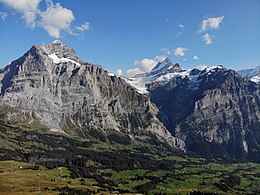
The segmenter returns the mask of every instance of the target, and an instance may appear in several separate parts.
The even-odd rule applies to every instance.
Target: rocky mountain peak
[[[165,60],[161,62],[157,63],[157,65],[151,70],[150,74],[155,74],[159,72],[163,73],[164,72],[168,70],[172,67],[174,66],[174,65],[169,58],[165,58]]]
[[[159,140],[172,146],[182,148],[184,147],[182,140],[176,139],[168,132],[160,121],[156,117],[158,110],[150,101],[148,97],[139,93],[121,78],[116,76],[110,76],[107,71],[96,65],[83,63],[77,56],[74,50],[59,41],[54,41],[46,45],[38,46],[32,46],[30,50],[21,57],[7,66],[1,75],[1,81],[0,85],[1,89],[0,107],[4,105],[11,109],[7,111],[9,121],[18,120],[20,122],[28,124],[35,123],[43,125],[52,131],[85,137],[91,136],[90,134],[94,132],[104,136],[112,132],[123,136],[141,139],[152,139],[151,135],[155,135]]]
[[[47,55],[55,62],[53,63],[57,63],[60,61],[68,61],[68,59],[73,60],[80,63],[82,62],[76,54],[76,52],[71,48],[66,45],[60,41],[58,40],[54,40],[46,45],[34,46],[33,45],[32,50],[34,47],[43,55]]]

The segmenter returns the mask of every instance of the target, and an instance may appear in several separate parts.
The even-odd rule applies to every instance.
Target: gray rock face
[[[156,117],[158,110],[150,101],[146,95],[139,94],[135,89],[118,76],[110,76],[107,71],[96,65],[84,63],[78,58],[73,50],[59,41],[55,41],[45,46],[34,46],[26,53],[22,57],[8,65],[1,74],[1,91],[0,106],[6,105],[17,111],[25,113],[31,113],[30,116],[35,116],[29,120],[38,120],[46,125],[53,131],[64,132],[68,134],[83,136],[91,130],[105,133],[111,130],[117,131],[126,135],[143,139],[150,139],[155,136],[161,141],[166,142],[172,146],[178,148],[184,148],[184,142],[171,136],[160,121]],[[9,119],[12,120],[13,113],[8,113]]]
[[[216,156],[242,160],[251,160],[260,162],[260,94],[259,88],[256,83],[243,79],[237,72],[220,67],[216,67],[212,69],[199,70],[195,69],[189,71],[189,76],[181,77],[181,76],[172,78],[167,84],[162,84],[155,82],[148,84],[149,89],[152,101],[156,104],[160,111],[159,118],[173,135],[185,141],[187,150],[208,156]]]

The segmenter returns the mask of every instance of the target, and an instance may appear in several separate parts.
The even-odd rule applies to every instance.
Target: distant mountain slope
[[[247,69],[239,71],[238,72],[241,76],[252,81],[256,83],[260,83],[260,66],[257,67],[253,69]]]
[[[37,122],[44,125],[52,131],[62,132],[66,134],[84,137],[95,134],[100,134],[107,135],[111,134],[132,139],[136,138],[146,140],[158,139],[162,142],[166,142],[173,147],[179,148],[183,148],[184,144],[182,140],[176,139],[167,131],[163,125],[156,117],[158,110],[150,101],[148,97],[139,93],[121,78],[116,76],[110,76],[107,71],[97,65],[85,63],[78,58],[73,50],[59,41],[54,41],[48,45],[38,46],[34,46],[20,58],[14,61],[4,69],[1,75],[1,91],[0,104],[2,107],[2,114],[10,123],[17,122],[31,124]]]
[[[202,155],[211,156],[217,156],[227,158],[243,160],[251,160],[260,162],[260,92],[257,84],[241,77],[237,72],[227,69],[222,66],[212,67],[207,67],[199,69],[182,70],[178,64],[178,68],[174,70],[161,68],[162,72],[158,71],[152,75],[153,71],[128,79],[130,84],[134,83],[133,86],[138,86],[135,82],[140,81],[152,100],[157,106],[159,110],[159,118],[173,135],[185,141],[186,149]],[[173,67],[171,62],[167,60],[168,67]],[[159,63],[156,67],[162,67]]]

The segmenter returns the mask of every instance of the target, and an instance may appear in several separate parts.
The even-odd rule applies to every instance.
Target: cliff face
[[[119,77],[112,75],[97,65],[84,63],[78,58],[73,50],[57,40],[45,46],[34,46],[23,56],[6,67],[1,74],[1,95],[0,102],[1,106],[8,106],[10,109],[6,115],[10,121],[14,120],[17,112],[22,113],[24,120],[31,122],[36,120],[48,127],[52,131],[56,131],[63,132],[74,135],[84,136],[90,131],[97,131],[106,134],[111,131],[115,131],[131,137],[137,137],[141,139],[154,139],[153,137],[167,143],[176,148],[183,148],[184,144],[182,140],[172,137],[162,124],[156,117],[158,110],[150,101],[148,97],[139,93],[131,86]]]
[[[185,141],[187,150],[208,156],[219,156],[233,159],[260,161],[260,102],[259,89],[256,83],[244,79],[235,71],[226,69],[220,66],[211,69],[199,70],[195,69],[191,70],[187,76],[183,77],[175,77],[165,84],[157,82],[153,82],[147,85],[150,92],[151,98],[160,110],[159,114],[159,118],[173,135]]]

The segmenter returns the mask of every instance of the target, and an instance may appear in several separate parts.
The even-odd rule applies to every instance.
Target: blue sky
[[[43,0],[0,0],[0,67],[4,67],[11,61],[21,56],[33,45],[40,45],[58,39],[74,49],[82,60],[102,65],[105,69],[115,72],[121,69],[124,75],[138,73],[149,70],[159,61],[168,56],[173,62],[177,62],[184,68],[192,68],[202,64],[211,66],[222,64],[227,67],[237,70],[260,66],[260,0],[254,0],[148,0],[75,0],[71,1]]]

